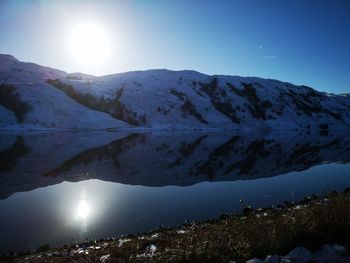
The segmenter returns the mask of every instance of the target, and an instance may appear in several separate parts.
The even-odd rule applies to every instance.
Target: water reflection
[[[189,133],[142,133],[138,134],[95,132],[97,133],[49,133],[22,135],[7,135],[6,141],[12,139],[13,144],[5,149],[0,149],[0,198],[5,198],[16,192],[32,190],[39,187],[56,184],[65,181],[75,182],[90,179],[97,179],[135,185],[155,186],[178,185],[182,186],[195,184],[204,181],[221,181],[244,180],[275,176],[294,171],[301,171],[316,165],[328,162],[349,162],[350,136],[339,133],[322,136],[308,132],[270,133],[261,134],[257,133]]]
[[[79,203],[79,204],[76,211],[76,219],[80,220],[84,222],[88,219],[88,216],[90,212],[90,207],[86,201],[85,200],[81,200]]]
[[[80,240],[108,237],[114,235],[146,231],[164,225],[175,225],[188,220],[201,220],[218,216],[226,212],[238,212],[241,208],[240,199],[255,207],[271,205],[285,201],[295,201],[307,194],[322,193],[336,189],[341,190],[349,185],[350,137],[343,133],[330,133],[325,136],[305,132],[275,133],[190,133],[142,133],[136,134],[107,132],[83,133],[61,133],[0,134],[0,210],[2,214],[0,221],[0,251],[31,249],[46,243],[55,246]]]

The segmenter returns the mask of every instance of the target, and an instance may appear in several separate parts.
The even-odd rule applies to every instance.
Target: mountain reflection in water
[[[302,132],[256,134],[247,132],[243,134],[190,132],[186,133],[137,133],[133,134],[108,132],[44,133],[16,135],[6,134],[2,135],[1,141],[7,142],[12,141],[12,145],[7,144],[4,149],[0,148],[0,197],[5,198],[16,192],[31,190],[43,186],[56,184],[66,180],[74,182],[90,179],[96,179],[133,185],[156,186],[177,185],[181,186],[190,185],[205,181],[223,181],[246,180],[275,176],[294,171],[301,171],[322,163],[340,162],[347,163],[350,159],[350,137],[343,134],[330,134],[323,136]]]
[[[40,245],[58,246],[66,243],[150,230],[163,225],[171,226],[182,223],[186,220],[205,220],[229,212],[239,212],[242,208],[239,199],[255,207],[266,206],[281,203],[286,200],[295,201],[313,193],[323,194],[328,191],[341,190],[350,185],[350,136],[343,132],[321,134],[304,131],[297,132],[287,131],[265,133],[247,132],[160,132],[129,133],[123,132],[97,132],[66,132],[0,133],[0,209],[2,213],[0,219],[0,251],[34,249]]]

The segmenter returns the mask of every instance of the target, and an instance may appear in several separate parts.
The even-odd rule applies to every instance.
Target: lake
[[[307,131],[258,132],[254,131],[228,132],[218,131],[142,132],[137,133],[96,131],[92,132],[46,132],[0,133],[0,253],[33,249],[46,243],[53,247],[82,241],[147,231],[163,226],[174,226],[189,221],[216,218],[225,213],[239,213],[243,207],[240,201],[255,208],[264,207],[289,201],[296,201],[314,193],[321,195],[334,190],[341,191],[350,185],[350,134],[339,132],[322,133]]]

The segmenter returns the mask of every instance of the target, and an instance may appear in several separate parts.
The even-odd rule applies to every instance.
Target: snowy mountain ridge
[[[0,55],[0,129],[111,129],[145,128],[150,129],[201,129],[214,128],[237,129],[319,129],[323,130],[334,129],[350,129],[350,101],[349,94],[335,95],[317,91],[309,87],[296,85],[275,80],[250,77],[227,76],[217,75],[211,76],[188,70],[181,71],[159,70],[136,71],[97,77],[81,73],[68,74],[62,71],[29,63],[20,62],[10,55]]]

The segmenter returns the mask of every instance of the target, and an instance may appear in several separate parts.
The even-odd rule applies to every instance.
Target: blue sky
[[[191,69],[210,74],[218,74],[265,77],[311,86],[319,90],[336,93],[350,92],[350,0],[314,0],[302,1],[268,0],[192,1],[188,0],[166,1],[157,0],[139,1],[58,1],[51,0],[31,1],[1,0],[0,5],[0,53],[12,54],[20,60],[33,62],[61,69],[70,72],[80,71],[98,75],[135,70],[158,68],[164,68],[176,70]],[[74,60],[66,45],[70,29],[81,20],[97,24],[110,36],[112,51],[103,65],[83,65]]]

